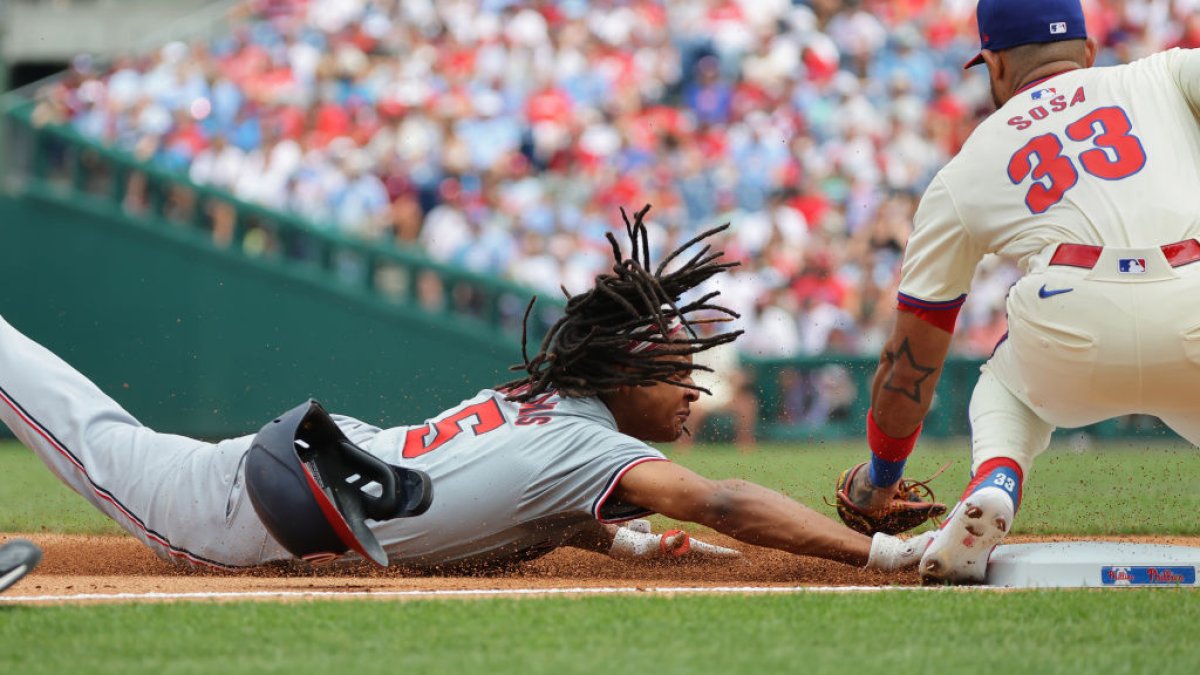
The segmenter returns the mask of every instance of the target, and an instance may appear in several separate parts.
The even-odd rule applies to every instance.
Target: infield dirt
[[[400,569],[381,569],[364,563],[312,568],[265,567],[235,572],[189,569],[161,560],[132,537],[46,534],[0,534],[0,542],[16,535],[34,540],[45,552],[41,566],[14,591],[24,596],[62,596],[92,594],[151,593],[322,591],[346,592],[604,587],[636,589],[687,586],[864,586],[919,585],[916,571],[893,573],[871,572],[827,561],[741,544],[720,535],[708,534],[704,540],[740,548],[744,558],[729,562],[625,563],[583,550],[564,548],[505,573],[441,575],[418,574]],[[1200,546],[1200,537],[1165,537],[1129,536],[1102,538],[1106,540]],[[1013,537],[1007,543],[1071,540],[1079,537]]]

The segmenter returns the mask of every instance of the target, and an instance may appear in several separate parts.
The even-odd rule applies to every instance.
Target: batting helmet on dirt
[[[272,536],[288,551],[304,560],[319,561],[337,556],[351,549],[383,567],[388,564],[387,554],[364,521],[368,518],[377,521],[423,514],[432,502],[432,483],[425,472],[393,466],[352,444],[318,402],[310,400],[265,425],[253,440],[246,459],[246,487],[254,509]]]

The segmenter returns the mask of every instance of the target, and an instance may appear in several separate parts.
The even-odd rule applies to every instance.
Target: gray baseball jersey
[[[464,564],[497,564],[537,558],[594,521],[620,521],[647,514],[646,510],[614,500],[612,492],[623,473],[641,462],[665,460],[661,453],[619,431],[606,406],[595,398],[565,399],[552,394],[526,404],[509,403],[500,392],[488,390],[422,425],[383,430],[352,418],[333,416],[351,441],[388,462],[421,469],[431,475],[435,496],[429,511],[415,518],[371,524],[394,564],[424,568]],[[163,558],[202,566],[239,567],[291,559],[291,555],[271,538],[254,511],[243,485],[244,459],[253,435],[213,443],[154,431],[144,426],[74,368],[0,319],[0,419],[65,483]]]
[[[646,510],[614,500],[611,492],[625,471],[641,462],[665,459],[662,454],[640,441],[619,432],[607,407],[596,398],[566,398],[547,393],[524,405],[506,401],[503,393],[488,389],[423,425],[381,431],[363,448],[390,463],[426,471],[434,483],[434,501],[428,512],[418,517],[385,521],[371,527],[395,564],[421,566],[453,564],[499,563],[536,557],[561,544],[564,539],[594,521],[616,522],[648,514]]]

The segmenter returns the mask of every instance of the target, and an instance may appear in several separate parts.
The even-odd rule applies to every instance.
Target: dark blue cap
[[[976,12],[982,50],[998,51],[1026,44],[1043,43],[1087,38],[1084,16],[1080,0],[980,0]],[[978,54],[963,67],[968,68],[983,62],[982,54]]]

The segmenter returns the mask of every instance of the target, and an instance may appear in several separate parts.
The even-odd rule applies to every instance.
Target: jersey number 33
[[[1112,106],[1095,109],[1068,125],[1064,131],[1067,138],[1077,142],[1091,141],[1092,146],[1078,154],[1077,161],[1088,174],[1107,180],[1120,180],[1139,172],[1146,164],[1146,155],[1140,139],[1133,134],[1132,125],[1126,112],[1121,107]],[[1058,133],[1047,133],[1032,138],[1011,157],[1008,164],[1008,176],[1014,185],[1020,185],[1027,179],[1032,179],[1032,184],[1026,193],[1025,203],[1032,214],[1041,214],[1063,199],[1064,195],[1077,183],[1079,175],[1075,160],[1063,152],[1065,147]]]

